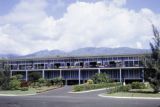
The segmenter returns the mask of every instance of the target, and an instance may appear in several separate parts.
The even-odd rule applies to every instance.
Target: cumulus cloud
[[[26,54],[40,50],[47,49],[51,50],[52,49],[61,49],[67,51],[79,48],[88,47],[123,47],[144,48],[148,48],[149,41],[152,37],[152,32],[151,23],[157,24],[156,26],[160,25],[160,14],[155,14],[151,9],[144,8],[137,12],[123,7],[127,0],[114,0],[109,2],[103,1],[93,2],[95,3],[80,2],[78,1],[69,5],[66,12],[64,14],[62,18],[56,19],[52,16],[47,14],[46,10],[45,10],[48,5],[48,0],[21,0],[10,13],[0,17],[1,22],[0,23],[0,47],[1,53],[11,53]]]

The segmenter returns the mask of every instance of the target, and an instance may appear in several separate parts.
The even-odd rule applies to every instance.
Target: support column
[[[62,70],[60,68],[60,76],[58,77],[62,78]]]
[[[122,82],[122,76],[121,67],[120,70],[120,82]]]
[[[18,65],[17,70],[19,70],[19,64],[18,63],[17,67]]]
[[[99,67],[98,70],[98,74],[102,73],[101,72]]]
[[[67,82],[67,78],[65,81],[65,82],[66,87],[68,83]]]
[[[142,69],[142,82],[144,83],[145,82],[144,79],[144,69]]]
[[[12,77],[12,70],[10,70],[10,77]]]
[[[26,75],[25,80],[28,81],[28,70],[26,70]]]
[[[79,86],[81,83],[81,72],[79,68],[78,78],[79,80]]]
[[[42,71],[42,77],[44,80],[45,77],[45,73],[43,69]]]

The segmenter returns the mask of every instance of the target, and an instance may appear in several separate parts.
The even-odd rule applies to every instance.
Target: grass
[[[28,91],[14,90],[2,90],[1,89],[0,94],[8,94],[19,95],[32,94],[36,94],[36,89],[32,88],[28,88],[30,89]]]
[[[126,92],[117,92],[119,93],[106,94],[108,96],[114,96],[127,97],[160,97],[160,96],[159,92],[158,94],[152,93],[140,93]]]
[[[44,92],[47,91],[54,89],[59,87],[52,86],[48,87],[46,86],[42,86],[44,87],[40,87],[34,88],[30,87],[28,91],[16,90],[0,90],[0,94],[6,94],[19,95],[33,94]]]
[[[120,92],[108,94],[105,95],[109,96],[114,96],[127,97],[160,97],[160,93],[153,93],[153,89],[149,88],[150,89],[133,89],[128,92]]]
[[[39,87],[35,88],[37,93],[39,93],[51,90],[58,88],[60,87],[54,86],[49,86],[51,87],[45,86],[42,87]]]
[[[85,91],[90,90],[99,89],[104,88],[113,87],[121,85],[121,83],[112,82],[114,83],[110,83],[96,84],[87,84],[87,83],[79,85],[74,85],[72,89],[73,92]]]

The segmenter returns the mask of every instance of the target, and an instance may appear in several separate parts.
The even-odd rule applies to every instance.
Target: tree
[[[97,73],[91,78],[93,80],[94,84],[105,83],[110,82],[110,79],[109,79],[107,74],[105,73],[99,73],[101,74]]]
[[[17,78],[21,75],[14,75],[16,76],[12,76],[10,79],[9,85],[9,89],[13,90],[17,90],[21,88],[20,87],[21,83],[20,78]]]
[[[152,25],[154,37],[153,40],[153,42],[150,42],[151,52],[152,52],[151,55],[147,55],[145,59],[146,67],[147,68],[145,72],[145,78],[149,81],[151,85],[154,90],[155,93],[158,93],[160,90],[160,36],[159,32],[155,26],[153,25]]]
[[[3,69],[0,70],[0,83],[1,89],[6,90],[10,89],[9,88],[10,76],[10,67],[7,65],[5,65]]]
[[[41,73],[39,72],[32,72],[29,74],[29,78],[34,82],[39,81],[37,80],[41,78]]]

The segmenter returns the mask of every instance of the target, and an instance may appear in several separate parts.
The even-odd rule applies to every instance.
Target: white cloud
[[[126,4],[126,0],[113,0],[111,4],[113,4],[117,6],[122,6]]]
[[[33,52],[44,49],[61,49],[67,51],[79,48],[91,46],[98,47],[122,47],[120,46],[139,48],[147,48],[149,40],[152,38],[152,34],[151,21],[159,27],[160,23],[160,14],[155,13],[149,9],[145,8],[140,10],[138,13],[133,10],[129,10],[123,7],[127,0],[115,0],[111,2],[99,2],[93,3],[77,2],[72,4],[68,6],[67,11],[64,16],[59,19],[55,19],[54,17],[47,14],[45,9],[48,5],[46,0],[21,0],[21,2],[8,14],[4,16],[0,16],[0,20],[2,20],[0,23],[0,47],[1,53],[16,53],[25,54]]]

